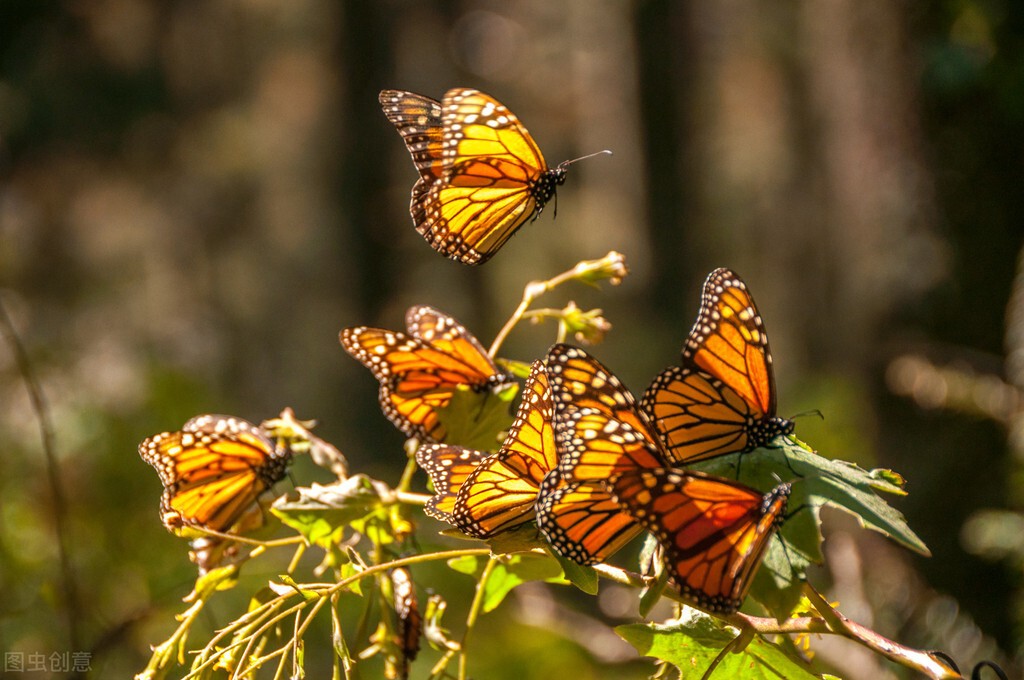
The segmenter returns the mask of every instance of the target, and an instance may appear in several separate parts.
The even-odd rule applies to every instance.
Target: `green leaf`
[[[736,633],[719,620],[687,607],[684,611],[684,618],[669,624],[629,624],[616,627],[615,631],[642,655],[653,657],[675,665],[683,677],[701,677],[726,646],[736,637]],[[818,676],[811,673],[803,662],[791,658],[780,648],[755,635],[746,647],[735,653],[726,653],[712,674],[712,678],[731,678],[775,680],[782,678],[789,680],[818,680]]]
[[[779,533],[786,544],[775,538],[766,552],[762,567],[753,581],[750,596],[777,617],[786,617],[798,599],[802,584],[800,580],[809,563],[821,563],[820,507],[829,505],[854,515],[862,526],[886,535],[909,548],[926,555],[930,554],[921,539],[910,529],[902,515],[879,496],[877,492],[903,495],[902,476],[887,470],[867,471],[851,463],[824,458],[795,438],[780,435],[770,445],[747,453],[719,457],[693,466],[697,469],[741,482],[766,492],[784,480],[793,484],[786,518]]]
[[[326,546],[340,540],[341,534],[346,526],[365,517],[381,508],[381,494],[387,487],[365,475],[359,474],[327,486],[315,484],[308,488],[299,487],[299,501],[284,497],[275,502],[270,511],[283,522],[298,531],[311,543]]]
[[[489,612],[497,608],[512,589],[521,583],[540,580],[565,583],[559,563],[550,556],[531,553],[522,553],[495,557],[496,561],[484,586],[482,607],[484,612]],[[479,578],[487,561],[477,556],[463,556],[458,558],[453,558],[447,562],[448,566],[458,572],[467,574]]]
[[[448,404],[436,410],[439,421],[448,430],[444,442],[483,451],[493,451],[500,447],[503,433],[511,427],[513,420],[510,410],[510,404],[519,390],[518,383],[511,383],[492,390],[477,392],[464,385],[458,386]]]
[[[566,579],[580,590],[590,595],[597,595],[599,587],[599,581],[597,573],[593,567],[581,565],[556,553],[552,552],[552,556],[557,560],[562,569],[563,574]]]

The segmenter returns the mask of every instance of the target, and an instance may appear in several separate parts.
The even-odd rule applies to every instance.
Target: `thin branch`
[[[65,602],[65,612],[67,621],[69,648],[73,650],[79,649],[78,623],[80,619],[76,585],[70,560],[67,537],[67,505],[60,479],[56,453],[55,438],[48,405],[27,353],[0,295],[0,323],[7,341],[13,352],[18,370],[25,384],[39,427],[54,512],[54,524]]]
[[[458,670],[458,680],[466,680],[467,674],[467,641],[470,633],[474,627],[482,607],[486,585],[497,562],[497,558],[492,556],[486,564],[478,581],[475,594],[467,616],[466,627],[460,646],[460,656]]]

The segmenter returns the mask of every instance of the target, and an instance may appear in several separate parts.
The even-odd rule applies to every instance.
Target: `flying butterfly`
[[[370,369],[380,383],[379,400],[384,414],[402,433],[426,442],[443,442],[447,433],[445,427],[438,419],[437,410],[446,406],[459,386],[464,385],[479,393],[510,384],[512,377],[500,370],[474,336],[455,319],[430,306],[414,306],[408,310],[406,317],[406,333],[362,326],[344,329],[340,335],[340,342],[347,352]]]
[[[647,417],[638,409],[631,394],[613,373],[583,350],[565,345],[555,345],[548,352],[548,365],[556,409],[555,421],[562,453],[558,471],[564,483],[584,485],[600,482],[624,511],[656,536],[665,549],[672,580],[684,597],[707,609],[723,612],[735,611],[743,600],[784,509],[790,486],[782,485],[765,495],[740,483],[700,473],[670,469],[670,455]],[[550,521],[568,523],[558,510],[544,507],[551,497],[543,487],[538,504],[538,525]],[[565,555],[580,562],[589,559],[586,551]]]
[[[766,494],[737,483],[724,481],[701,473],[663,468],[638,469],[611,476],[605,485],[618,502],[659,540],[663,548],[670,581],[683,596],[709,611],[731,614],[741,606],[772,537],[784,519],[790,484],[780,484]]]
[[[161,519],[167,529],[176,533],[187,527],[229,532],[260,496],[284,476],[292,455],[290,448],[277,446],[258,427],[239,418],[220,415],[202,415],[189,420],[180,431],[162,433],[146,439],[138,446],[141,457],[156,469],[164,486],[161,504]]]
[[[746,284],[732,270],[721,268],[712,272],[705,281],[700,312],[683,350],[681,366],[670,367],[656,377],[641,400],[641,407],[651,418],[665,443],[672,462],[687,464],[721,455],[750,451],[769,442],[777,436],[792,433],[794,425],[792,421],[776,415],[776,391],[771,354],[763,321]]]
[[[450,89],[441,101],[406,91],[383,90],[378,98],[385,114],[401,135],[420,175],[412,191],[410,210],[415,228],[434,249],[448,257],[467,264],[484,264],[528,219],[537,217],[565,179],[568,166],[581,158],[564,162],[554,168],[548,167],[539,148],[515,115],[491,96],[472,89]]]

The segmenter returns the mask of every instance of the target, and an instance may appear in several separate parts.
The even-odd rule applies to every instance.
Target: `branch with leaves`
[[[658,560],[659,542],[649,537],[642,552],[649,569],[628,570],[607,563],[581,564],[551,547],[527,516],[517,527],[501,531],[469,549],[423,551],[417,538],[422,506],[437,510],[440,496],[413,490],[419,441],[411,439],[405,448],[406,466],[395,486],[360,473],[352,473],[339,450],[311,433],[312,423],[300,421],[288,410],[259,426],[268,446],[310,454],[339,477],[333,484],[306,486],[276,500],[268,511],[294,534],[275,541],[260,541],[229,531],[206,531],[191,547],[203,570],[172,635],[155,649],[149,664],[137,678],[163,678],[174,665],[185,669],[184,678],[207,677],[217,670],[232,678],[254,677],[263,668],[275,678],[304,673],[306,643],[332,649],[334,678],[355,678],[369,658],[382,657],[387,678],[407,677],[423,638],[434,651],[428,677],[466,679],[478,653],[473,632],[481,617],[497,609],[516,586],[533,581],[573,587],[593,596],[601,578],[637,588],[641,615],[663,597],[678,604],[670,621],[621,625],[614,630],[643,656],[654,657],[662,672],[669,666],[707,678],[760,677],[765,672],[792,679],[823,677],[807,653],[792,642],[811,634],[844,636],[900,665],[937,679],[963,677],[942,655],[906,647],[848,619],[806,582],[806,567],[821,562],[820,509],[828,505],[853,515],[866,529],[878,531],[917,553],[928,554],[923,543],[879,494],[901,495],[904,480],[889,470],[868,470],[821,456],[791,435],[780,435],[756,450],[712,457],[687,467],[700,477],[729,479],[755,489],[769,489],[783,479],[791,483],[790,511],[764,553],[742,613],[707,612],[674,586]],[[539,297],[570,281],[595,285],[604,279],[616,284],[627,273],[622,256],[611,252],[604,259],[585,262],[546,281],[528,284],[519,307],[489,347],[491,361],[520,321],[556,319],[558,340],[599,341],[611,328],[599,310],[582,311],[570,302],[561,308],[531,308]],[[507,379],[476,389],[453,389],[444,404],[433,406],[431,432],[445,431],[447,444],[495,451],[510,425]],[[189,654],[188,642],[201,610],[223,591],[242,587],[248,564],[279,550],[294,550],[289,568],[253,595],[249,607]],[[475,582],[473,598],[460,631],[452,633],[441,623],[448,606],[442,592],[431,593],[421,616],[415,585],[420,564],[439,561]],[[396,333],[380,336],[391,350],[406,352],[432,341],[431,352],[447,339],[452,321],[437,333],[405,341]],[[381,396],[401,414],[406,393],[382,382]],[[315,550],[322,559],[309,575],[299,575],[299,556]],[[330,639],[307,639],[314,619],[329,619]],[[503,360],[499,363],[522,377],[527,363]],[[443,533],[455,540],[469,538],[454,528]]]

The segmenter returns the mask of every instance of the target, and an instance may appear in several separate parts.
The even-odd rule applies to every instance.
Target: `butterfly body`
[[[681,365],[670,367],[656,377],[641,399],[641,406],[654,422],[673,462],[686,464],[729,453],[743,453],[765,445],[777,436],[791,434],[794,423],[776,415],[776,392],[771,353],[763,321],[745,283],[731,270],[721,268],[712,272],[705,281],[700,312],[683,348]]]
[[[429,306],[422,305],[409,308],[406,317],[407,333],[363,326],[344,329],[340,335],[340,342],[347,352],[370,369],[380,383],[379,400],[386,417],[404,434],[429,442],[442,442],[447,433],[437,416],[437,410],[449,404],[455,389],[462,385],[481,393],[509,383],[512,378],[498,368],[474,336],[453,318]]]
[[[554,168],[548,167],[539,148],[515,115],[492,97],[476,90],[457,88],[448,91],[441,102],[411,92],[388,90],[381,91],[379,98],[384,113],[395,126],[404,140],[420,176],[412,191],[410,210],[415,227],[434,249],[449,257],[467,264],[484,264],[529,218],[538,216],[566,177],[566,163]]]
[[[227,532],[263,493],[285,476],[292,453],[287,449],[278,447],[255,426],[239,418],[216,415],[202,415],[188,421],[180,431],[161,433],[142,442],[139,447],[141,457],[156,469],[164,486],[161,504],[161,518],[167,529],[174,531],[190,526]]]

